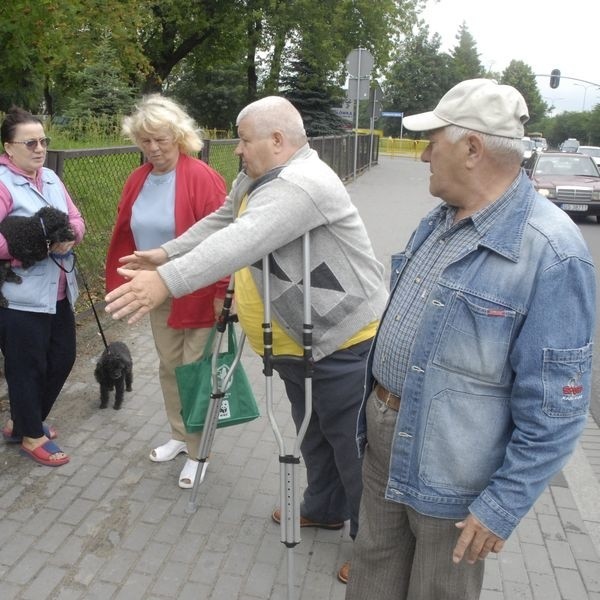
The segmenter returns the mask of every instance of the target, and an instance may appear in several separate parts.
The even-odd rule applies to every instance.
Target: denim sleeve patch
[[[549,417],[570,417],[583,415],[587,413],[590,394],[592,363],[592,343],[583,347],[575,349],[562,349],[544,348],[543,353],[543,381],[544,389],[543,410]]]

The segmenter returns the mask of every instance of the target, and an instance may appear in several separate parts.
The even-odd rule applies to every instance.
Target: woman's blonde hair
[[[136,106],[133,114],[123,119],[122,128],[124,135],[139,145],[139,139],[145,134],[154,135],[167,129],[172,134],[181,151],[187,154],[200,151],[203,146],[201,132],[194,121],[177,102],[158,94],[152,94],[143,97]]]

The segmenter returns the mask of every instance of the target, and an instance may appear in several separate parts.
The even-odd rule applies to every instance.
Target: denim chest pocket
[[[457,293],[454,297],[432,358],[434,364],[445,369],[475,378],[488,383],[499,384],[503,382],[511,340],[517,320],[517,312],[504,306],[475,297],[468,297],[462,293]]]
[[[590,394],[593,344],[589,343],[585,346],[575,349],[561,349],[545,348],[543,352],[543,385],[544,389],[543,410],[549,417],[570,417],[583,415],[587,413]]]

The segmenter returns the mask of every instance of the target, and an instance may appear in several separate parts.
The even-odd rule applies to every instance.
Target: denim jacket
[[[590,395],[595,306],[595,273],[592,260],[577,226],[560,209],[536,193],[523,172],[514,198],[476,247],[465,248],[463,255],[444,270],[431,293],[411,352],[410,365],[403,387],[391,456],[386,498],[409,505],[422,514],[441,518],[462,519],[470,512],[500,538],[507,538],[572,452],[586,421]],[[406,264],[433,229],[439,216],[439,206],[420,222],[405,251],[392,257],[392,294]],[[368,440],[364,403],[373,385],[371,352],[363,404],[359,415],[357,439],[361,455]]]

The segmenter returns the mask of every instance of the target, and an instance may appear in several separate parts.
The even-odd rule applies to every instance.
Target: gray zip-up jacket
[[[310,231],[311,294],[313,327],[313,352],[315,361],[331,354],[363,327],[380,317],[387,299],[382,266],[376,259],[364,225],[343,184],[333,172],[306,143],[284,166],[254,181],[242,172],[238,175],[223,206],[193,226],[184,234],[162,246],[171,260],[157,270],[173,296],[180,297],[249,265],[253,278],[262,296],[262,258],[271,253],[271,307],[275,318],[291,337],[301,345],[303,316],[302,305],[302,235]],[[239,207],[247,193],[248,199],[246,210],[238,217]]]

